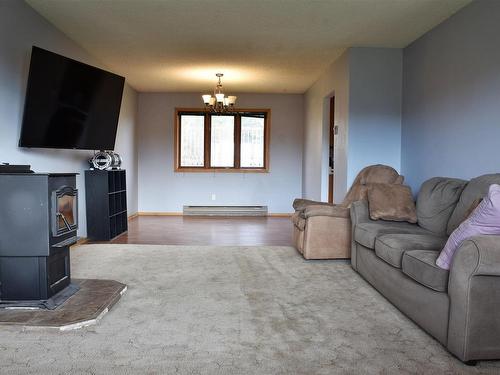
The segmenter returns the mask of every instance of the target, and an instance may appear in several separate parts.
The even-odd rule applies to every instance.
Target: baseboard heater
[[[187,216],[268,216],[268,210],[267,206],[199,206],[185,205],[183,208],[183,214]]]

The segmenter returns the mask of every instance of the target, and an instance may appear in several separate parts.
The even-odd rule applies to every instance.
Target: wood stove
[[[35,173],[31,174],[0,174],[0,305],[11,304],[43,305],[71,284],[69,247],[77,241],[76,233],[78,226],[78,192],[76,188],[76,174],[48,174]]]

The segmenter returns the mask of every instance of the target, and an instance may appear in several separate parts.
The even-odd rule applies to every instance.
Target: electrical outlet
[[[211,196],[211,200],[214,201],[216,200],[216,194],[212,194]]]

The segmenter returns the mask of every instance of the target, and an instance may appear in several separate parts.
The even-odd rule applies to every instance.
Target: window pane
[[[234,167],[234,116],[217,116],[211,116],[211,167]]]
[[[204,116],[194,115],[181,115],[181,129],[180,133],[181,137],[180,144],[180,166],[185,167],[204,167]]]
[[[250,117],[241,116],[241,155],[240,166],[243,168],[264,168],[264,118]]]

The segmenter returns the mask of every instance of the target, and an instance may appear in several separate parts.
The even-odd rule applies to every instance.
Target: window
[[[188,167],[202,167],[204,164],[204,117],[199,115],[181,115],[181,126],[180,130],[181,140],[181,165]]]
[[[235,163],[234,157],[235,141],[234,137],[235,131],[235,116],[224,116],[210,115],[211,131],[210,158],[210,165],[213,167],[234,167]]]
[[[228,114],[217,114],[207,113],[202,110],[190,110],[176,109],[175,141],[175,171],[187,172],[247,171],[262,172],[268,171],[269,161],[269,154],[270,110],[246,110]]]
[[[264,168],[264,151],[265,125],[264,118],[259,117],[241,116],[241,138],[240,165],[244,168]]]

